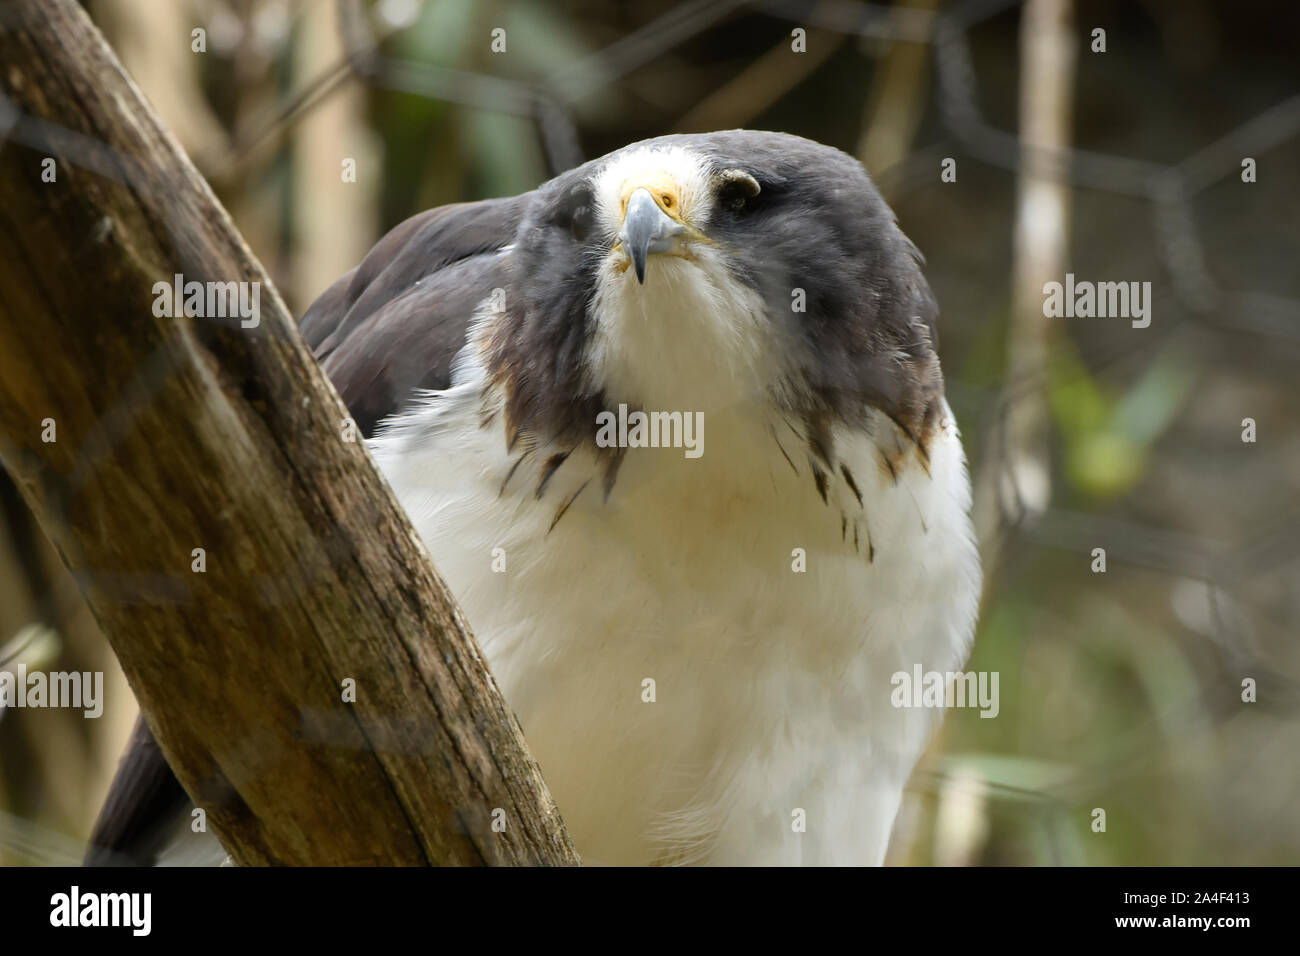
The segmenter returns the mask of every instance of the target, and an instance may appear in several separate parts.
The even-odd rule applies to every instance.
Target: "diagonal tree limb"
[[[167,759],[236,862],[243,864],[577,863],[577,858],[548,792],[459,612],[405,516],[359,442],[347,440],[346,410],[305,347],[282,303],[225,213],[74,0],[13,0],[0,22],[0,456],[74,575],[116,652]],[[259,319],[156,316],[157,284],[179,274],[187,281],[259,283]],[[346,678],[356,681],[356,703],[342,700]]]

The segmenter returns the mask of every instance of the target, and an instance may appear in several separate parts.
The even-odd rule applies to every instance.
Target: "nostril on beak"
[[[673,238],[683,232],[683,227],[663,211],[647,188],[637,188],[629,198],[622,228],[619,237],[624,249],[631,260],[639,283],[644,284],[647,257],[653,253],[661,253],[671,250]]]

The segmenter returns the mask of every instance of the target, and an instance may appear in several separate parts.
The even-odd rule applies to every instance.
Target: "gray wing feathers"
[[[401,409],[415,389],[440,389],[449,386],[452,361],[463,344],[474,310],[495,289],[506,282],[506,255],[498,251],[511,242],[531,194],[524,196],[439,207],[406,220],[377,243],[360,266],[330,287],[307,311],[300,322],[303,335],[344,400],[363,433],[369,435],[379,420]]]

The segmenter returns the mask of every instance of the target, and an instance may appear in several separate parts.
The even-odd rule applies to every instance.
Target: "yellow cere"
[[[620,191],[620,215],[624,215],[632,193],[640,188],[645,188],[650,192],[656,203],[665,213],[678,222],[683,222],[681,189],[675,179],[666,173],[657,173],[644,176],[633,177],[625,181]]]

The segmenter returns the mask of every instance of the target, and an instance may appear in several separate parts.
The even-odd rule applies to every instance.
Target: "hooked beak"
[[[685,226],[667,214],[660,206],[647,188],[636,188],[628,200],[622,228],[618,237],[625,252],[631,260],[639,284],[644,284],[646,261],[649,254],[669,252],[672,247],[674,238],[686,231]]]

